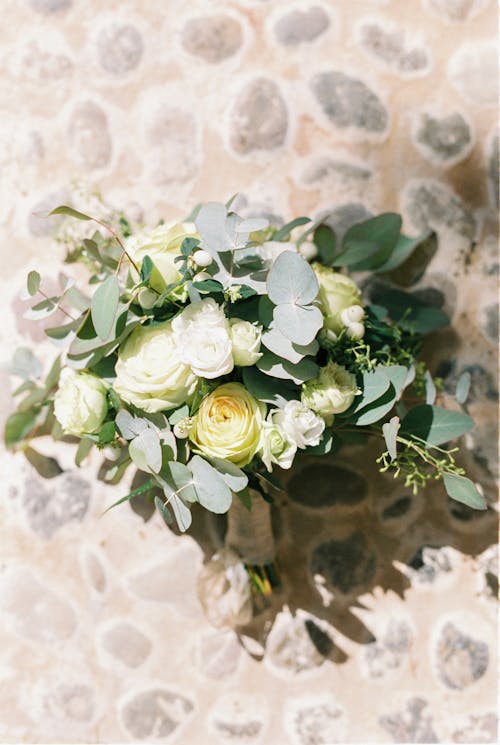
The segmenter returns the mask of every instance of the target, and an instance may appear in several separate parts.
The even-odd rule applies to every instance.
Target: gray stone
[[[148,121],[146,136],[147,143],[151,148],[151,154],[149,158],[152,181],[158,186],[167,186],[171,184],[188,182],[195,177],[198,167],[197,123],[192,114],[183,109],[163,104]]]
[[[318,463],[309,465],[293,475],[287,486],[288,494],[292,500],[312,509],[336,506],[353,506],[364,500],[367,496],[368,488],[366,480],[355,472],[339,466]]]
[[[384,105],[377,95],[363,82],[340,71],[332,71],[318,74],[312,78],[310,86],[324,113],[335,126],[341,128],[353,128],[372,134],[380,134],[386,131],[388,127],[388,114]]]
[[[26,76],[37,81],[48,82],[57,82],[69,77],[73,71],[73,62],[67,55],[53,52],[42,48],[35,42],[31,42],[26,48],[22,58],[22,70]]]
[[[70,473],[65,473],[59,477],[52,479],[47,483],[43,483],[40,479],[32,477],[27,481],[22,501],[30,528],[43,539],[51,539],[58,529],[70,522],[81,522],[87,513],[90,499],[90,484],[78,476]]]
[[[293,617],[290,613],[282,612],[276,618],[267,640],[266,647],[266,660],[273,666],[291,675],[295,675],[304,671],[314,669],[322,665],[326,658],[333,648],[333,642],[327,633],[311,619],[298,615]]]
[[[353,533],[347,539],[331,539],[320,544],[313,550],[310,559],[310,571],[313,576],[318,575],[324,577],[327,586],[344,594],[366,590],[376,574],[376,557],[363,533],[358,531]]]
[[[409,567],[413,570],[415,578],[421,583],[430,584],[434,582],[439,576],[451,572],[453,568],[448,548],[444,547],[422,546],[407,563]]]
[[[274,27],[275,33],[278,41],[287,46],[295,46],[305,42],[311,42],[323,33],[329,27],[330,23],[329,17],[323,8],[319,6],[312,6],[305,10],[294,10],[287,13],[277,20]]]
[[[106,589],[107,583],[105,569],[97,555],[92,551],[86,551],[82,559],[85,574],[88,581],[95,591],[99,593],[104,593]]]
[[[295,745],[328,745],[345,741],[345,717],[342,709],[334,703],[320,702],[296,706],[288,715],[287,728]]]
[[[498,303],[495,303],[486,307],[485,312],[486,321],[484,326],[486,334],[491,341],[496,344],[498,342],[499,330],[499,307]]]
[[[262,730],[263,725],[261,721],[255,719],[242,722],[224,721],[214,717],[212,724],[215,730],[226,740],[231,740],[248,742],[257,738]]]
[[[70,8],[72,4],[72,0],[27,0],[32,9],[44,13],[56,13]]]
[[[474,715],[469,716],[467,723],[460,728],[454,731],[452,735],[452,742],[467,745],[474,743],[475,745],[493,743],[498,743],[498,718],[495,712],[490,712],[483,715],[474,716]]]
[[[412,633],[410,628],[406,621],[391,619],[383,636],[376,641],[369,644],[364,648],[364,660],[370,678],[379,679],[391,674],[395,670],[399,668],[404,660],[412,644]]]
[[[283,97],[277,84],[269,79],[261,77],[250,81],[237,97],[231,114],[230,133],[230,144],[237,153],[244,155],[256,150],[272,150],[284,144],[288,126],[288,113]]]
[[[194,704],[189,698],[167,689],[158,687],[150,689],[136,695],[123,705],[121,712],[121,717],[124,727],[131,736],[140,740],[150,739],[163,741],[182,725],[188,718],[194,710]]]
[[[405,190],[403,199],[404,203],[404,209],[417,230],[433,229],[439,232],[445,230],[451,231],[471,241],[475,238],[477,227],[476,220],[472,212],[466,208],[460,198],[448,187],[441,182],[430,180],[415,180],[409,182]]]
[[[452,622],[447,622],[440,633],[436,650],[436,661],[439,677],[448,688],[462,690],[481,678],[487,670],[489,662],[489,651],[486,643],[471,637],[460,630]]]
[[[74,611],[65,598],[37,579],[28,569],[15,567],[7,570],[0,576],[0,610],[4,612],[10,621],[15,632],[29,640],[45,644],[59,642],[69,638],[76,629],[77,621]]]
[[[463,22],[476,15],[487,6],[489,0],[424,0],[424,5],[430,10],[443,19],[452,22]]]
[[[423,112],[419,118],[414,136],[416,145],[428,160],[442,164],[454,163],[466,156],[470,151],[472,143],[472,136],[469,124],[460,112],[454,112],[446,116],[439,117]]]
[[[362,21],[357,27],[358,39],[363,49],[372,57],[382,62],[390,69],[403,76],[415,76],[425,74],[429,71],[431,63],[430,54],[427,48],[416,42],[409,40],[404,30],[400,29],[388,29],[374,21]]]
[[[57,719],[68,720],[75,723],[84,724],[92,720],[95,709],[95,691],[87,685],[79,683],[63,683],[48,694],[46,701],[47,706],[52,716]]]
[[[132,624],[126,621],[118,621],[104,631],[101,638],[102,647],[112,656],[130,668],[137,668],[145,661],[150,654],[152,649],[152,643],[143,633]]]
[[[402,495],[384,509],[381,514],[382,521],[391,521],[404,516],[411,510],[413,500],[411,495]]]
[[[307,185],[312,185],[321,182],[325,182],[331,180],[337,180],[344,183],[367,181],[373,175],[371,170],[351,162],[329,157],[322,157],[309,164],[304,170],[301,178],[303,183]]]
[[[142,57],[144,50],[144,41],[138,30],[130,24],[113,24],[101,30],[96,42],[98,61],[102,68],[107,72],[113,75],[120,76],[126,74],[137,67]]]
[[[489,187],[492,201],[495,208],[497,208],[499,203],[499,138],[497,133],[491,139],[488,158],[488,171]]]
[[[342,241],[345,234],[349,228],[356,224],[364,221],[372,217],[372,213],[361,203],[353,202],[336,207],[324,213],[324,222],[334,230],[338,244]]]
[[[87,101],[78,104],[74,107],[68,128],[68,138],[71,148],[83,165],[90,169],[105,167],[110,162],[112,145],[106,115],[100,106],[91,101]]]
[[[433,719],[431,715],[423,713],[429,703],[421,698],[415,697],[407,701],[406,710],[380,717],[379,722],[382,728],[392,737],[394,742],[399,743],[438,743],[439,739],[433,727]]]
[[[218,63],[234,55],[243,44],[243,35],[240,23],[231,16],[223,13],[214,15],[192,18],[187,21],[182,31],[182,43],[187,52],[204,60],[209,63]]]
[[[231,675],[236,671],[241,654],[242,648],[235,633],[231,631],[216,631],[199,636],[198,645],[198,663],[199,671],[207,677],[216,680],[222,679]]]

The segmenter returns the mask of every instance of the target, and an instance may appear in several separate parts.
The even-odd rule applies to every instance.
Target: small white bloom
[[[202,271],[196,274],[193,278],[193,282],[202,282],[212,278],[210,274],[208,272]]]
[[[355,339],[361,339],[364,335],[365,331],[365,327],[363,323],[353,322],[346,327],[346,332],[349,337]]]
[[[323,419],[317,415],[307,406],[299,401],[293,400],[287,402],[283,408],[273,412],[273,422],[279,425],[284,431],[289,440],[295,443],[299,449],[303,449],[309,446],[315,446],[319,444],[325,427],[325,423]]]
[[[172,327],[176,341],[179,358],[198,376],[209,379],[217,378],[232,371],[234,366],[231,341],[229,333],[229,323],[221,307],[211,297],[188,305],[172,322]]]
[[[270,412],[266,420],[261,423],[261,433],[259,447],[258,451],[264,464],[269,472],[272,472],[273,463],[284,469],[290,469],[297,450],[297,444],[288,438],[283,428],[273,421],[273,416],[278,410]]]
[[[364,317],[365,313],[364,308],[360,305],[353,305],[346,308],[342,311],[340,315],[341,319],[345,326],[349,326],[352,322],[360,322]]]
[[[192,417],[185,417],[178,421],[173,427],[173,432],[176,438],[181,439],[187,439],[192,425]]]
[[[298,251],[301,256],[307,261],[311,261],[316,258],[318,254],[318,250],[315,244],[311,241],[306,240],[298,246]]]
[[[213,261],[212,256],[206,251],[202,249],[198,249],[193,253],[192,258],[196,265],[202,267],[208,267]]]
[[[69,370],[61,376],[59,387],[54,396],[54,413],[64,432],[68,434],[78,435],[97,433],[105,419],[108,409],[106,388],[100,379],[93,375],[84,372],[74,373]]]
[[[147,310],[152,308],[155,304],[159,297],[157,293],[146,288],[142,288],[138,295],[138,300],[141,307]]]
[[[232,345],[232,352],[235,366],[250,366],[255,364],[263,355],[260,351],[262,327],[251,322],[236,318],[233,318],[229,320],[230,326],[230,334]]]

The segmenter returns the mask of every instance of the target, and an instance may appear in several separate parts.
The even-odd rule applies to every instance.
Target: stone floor
[[[496,11],[493,0],[418,0],[404,5],[396,0],[273,0],[224,0],[152,3],[145,0],[3,0],[0,30],[0,205],[2,326],[0,330],[1,419],[11,410],[9,364],[15,347],[34,345],[44,366],[56,352],[42,332],[26,322],[18,295],[28,267],[54,274],[63,269],[64,249],[53,240],[58,226],[39,215],[58,202],[72,201],[76,207],[89,206],[91,187],[99,187],[108,202],[148,221],[183,215],[200,199],[224,199],[239,190],[239,210],[281,219],[327,211],[337,233],[376,210],[401,210],[409,235],[430,225],[438,235],[437,251],[395,281],[418,291],[450,314],[453,326],[430,341],[425,353],[451,396],[458,376],[467,369],[473,378],[467,409],[479,425],[464,441],[463,461],[493,504],[496,497],[497,198]],[[42,441],[35,447],[57,459],[43,479],[20,453],[1,452],[0,549],[0,742],[65,743],[175,742],[188,745],[242,743],[267,745],[396,742],[491,743],[497,741],[497,524],[495,508],[479,514],[446,500],[439,485],[416,497],[369,466],[367,451],[355,446],[335,458],[299,462],[273,512],[283,586],[240,635],[210,627],[196,597],[196,580],[204,557],[220,543],[225,522],[197,512],[191,534],[181,538],[164,527],[159,516],[125,506],[102,516],[103,510],[125,492],[96,480],[97,459],[75,470],[70,447]]]

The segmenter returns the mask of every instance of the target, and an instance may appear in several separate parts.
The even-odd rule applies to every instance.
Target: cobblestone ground
[[[11,409],[7,368],[14,347],[44,339],[24,322],[18,294],[27,266],[57,273],[64,252],[50,240],[54,225],[37,214],[63,201],[83,202],[74,180],[99,187],[109,202],[149,221],[183,215],[198,200],[225,199],[239,190],[238,206],[244,213],[273,215],[276,220],[334,210],[329,219],[339,233],[371,212],[399,208],[409,234],[431,225],[440,240],[423,276],[419,266],[400,280],[452,314],[453,326],[429,344],[428,357],[451,393],[461,371],[470,370],[473,384],[468,409],[479,425],[466,441],[465,462],[493,501],[496,431],[497,248],[496,11],[493,0],[308,0],[303,2],[236,0],[142,2],[138,0],[2,0],[0,32],[0,214],[3,315],[0,350],[2,417]],[[235,633],[213,630],[204,618],[194,590],[204,551],[216,544],[223,526],[198,513],[192,536],[179,537],[127,507],[99,516],[124,491],[95,481],[96,462],[75,471],[70,450],[41,443],[67,470],[42,480],[21,455],[1,454],[0,549],[0,741],[98,743],[153,741],[199,744],[248,743],[307,745],[379,742],[496,742],[496,512],[475,513],[447,501],[439,487],[417,497],[367,467],[367,452],[355,448],[331,461],[304,462],[289,476],[288,498],[275,513],[284,586],[271,607],[262,609],[241,644]],[[44,341],[39,353],[47,358],[55,351]]]

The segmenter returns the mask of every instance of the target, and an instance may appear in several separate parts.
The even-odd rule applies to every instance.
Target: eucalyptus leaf
[[[89,438],[85,437],[80,440],[75,455],[75,466],[80,467],[82,463],[88,455],[94,445],[94,441]]]
[[[105,514],[110,510],[115,507],[121,504],[130,500],[136,496],[142,494],[151,489],[155,486],[155,482],[153,479],[149,479],[149,480],[126,495],[115,502],[106,509],[103,514]]]
[[[93,219],[93,218],[83,213],[78,211],[71,207],[65,205],[61,205],[54,209],[49,213],[49,216],[60,215],[65,215],[73,217],[80,220],[88,221]]]
[[[432,376],[428,370],[426,370],[425,375],[426,403],[427,404],[431,405],[435,403],[437,393],[436,388]]]
[[[306,260],[297,253],[290,251],[284,251],[275,259],[267,278],[267,286],[269,299],[277,305],[284,303],[302,305],[308,305],[315,300],[319,290],[319,284],[315,273]]]
[[[41,282],[41,278],[40,274],[36,271],[33,270],[28,273],[27,280],[27,292],[29,296],[34,296],[38,291]]]
[[[290,381],[274,379],[258,370],[255,366],[242,368],[243,381],[245,386],[254,397],[261,401],[272,404],[278,407],[282,407],[289,400],[295,400],[300,398],[300,389]]]
[[[323,265],[332,266],[336,255],[336,237],[334,231],[328,225],[322,224],[315,229],[313,240],[318,250],[319,259]]]
[[[210,458],[210,464],[214,466],[214,467],[230,489],[234,492],[239,492],[244,489],[245,489],[248,484],[248,477],[243,471],[231,462],[226,460],[215,458]]]
[[[220,252],[231,251],[234,247],[226,231],[226,227],[227,209],[224,204],[213,202],[209,202],[202,205],[195,219],[195,224],[201,239],[201,247],[205,249],[214,257]]]
[[[385,373],[383,367],[380,366],[371,371],[364,371],[361,385],[362,395],[355,398],[354,405],[350,413],[356,412],[380,398],[386,393],[390,385],[390,381],[388,377]]]
[[[168,503],[171,507],[180,531],[184,532],[189,529],[192,522],[192,516],[190,510],[182,500],[174,493],[169,497]]]
[[[42,478],[49,479],[60,475],[63,471],[63,470],[57,460],[49,456],[44,455],[30,447],[24,449],[24,454],[28,461]]]
[[[386,393],[375,401],[354,414],[349,420],[354,422],[358,426],[367,426],[377,422],[384,418],[391,410],[396,402],[398,394],[391,382]]]
[[[457,382],[456,389],[455,393],[456,399],[460,404],[464,404],[468,397],[470,389],[471,381],[471,375],[469,371],[464,371],[460,376]]]
[[[472,481],[464,476],[452,473],[445,473],[443,477],[444,484],[447,492],[450,497],[474,509],[483,510],[487,510],[487,505],[486,501]]]
[[[393,460],[397,458],[397,436],[400,424],[399,416],[394,416],[387,422],[382,425],[382,430],[388,452],[391,459]]]
[[[225,480],[212,465],[198,455],[194,455],[189,462],[189,467],[193,475],[194,484],[200,504],[210,511],[217,513],[226,513],[230,506],[232,501],[232,493]]]
[[[21,347],[16,349],[9,367],[9,372],[13,375],[17,376],[23,379],[36,379],[40,378],[42,371],[42,364],[34,354],[32,350],[26,347]]]
[[[273,318],[279,331],[291,341],[299,345],[308,345],[314,340],[317,334],[323,326],[323,317],[321,311],[316,306],[312,305],[304,306],[284,303],[275,307]]]
[[[169,526],[173,523],[173,519],[172,514],[168,508],[165,502],[156,495],[154,498],[154,503],[157,510],[158,510],[166,524]]]
[[[244,219],[237,225],[236,230],[237,233],[250,233],[266,229],[269,225],[269,221],[264,218],[247,218],[249,219]]]
[[[148,429],[148,423],[146,419],[136,417],[131,414],[125,409],[120,409],[116,415],[115,422],[121,434],[125,439],[130,440],[139,435],[147,429]]]
[[[4,436],[5,444],[7,448],[11,448],[18,443],[24,440],[32,431],[37,423],[39,416],[39,409],[22,412],[15,412],[8,417],[5,425]]]
[[[435,406],[424,404],[411,409],[401,422],[401,434],[416,436],[423,440],[430,446],[438,446],[459,437],[473,428],[474,422],[470,417],[462,413]]]
[[[173,426],[184,418],[189,417],[190,412],[188,404],[183,404],[183,405],[171,413],[168,418],[169,423]]]
[[[171,459],[161,473],[161,477],[167,481],[177,494],[183,500],[187,502],[193,503],[198,501],[197,493],[194,484],[193,475],[186,465]]]
[[[343,245],[346,249],[365,248],[367,256],[354,264],[348,264],[357,270],[374,270],[381,266],[388,260],[397,244],[400,233],[402,221],[401,216],[396,213],[384,213],[357,224],[353,225],[346,233],[343,240]],[[373,253],[373,246],[378,250]]]
[[[98,336],[103,340],[107,340],[114,326],[119,304],[120,292],[117,275],[110,275],[103,283],[99,285],[94,294],[91,301],[91,314],[93,325]]]
[[[132,439],[129,444],[129,453],[132,460],[139,469],[155,473],[159,473],[162,465],[162,453],[159,435],[153,428],[148,428]]]
[[[297,363],[307,355],[315,355],[319,348],[319,344],[315,339],[307,345],[300,345],[294,344],[273,325],[271,328],[263,333],[261,340],[263,345],[269,350],[278,356],[293,363]]]
[[[290,380],[299,385],[318,376],[319,370],[319,366],[312,360],[304,358],[299,362],[295,364],[287,361],[270,352],[265,352],[257,363],[257,368],[264,373],[273,377],[285,380]]]
[[[389,272],[395,269],[405,262],[418,247],[420,245],[430,237],[433,231],[429,230],[417,236],[412,238],[400,234],[397,241],[396,245],[387,260],[376,269],[377,273],[384,273]]]
[[[286,239],[294,228],[299,227],[306,224],[311,222],[310,218],[306,217],[299,217],[286,224],[277,231],[273,236],[273,240],[278,241],[282,241]]]
[[[24,312],[23,317],[27,319],[36,321],[45,319],[55,313],[59,308],[58,301],[59,303],[59,298],[55,296],[54,297],[48,298],[38,303],[31,308]]]

